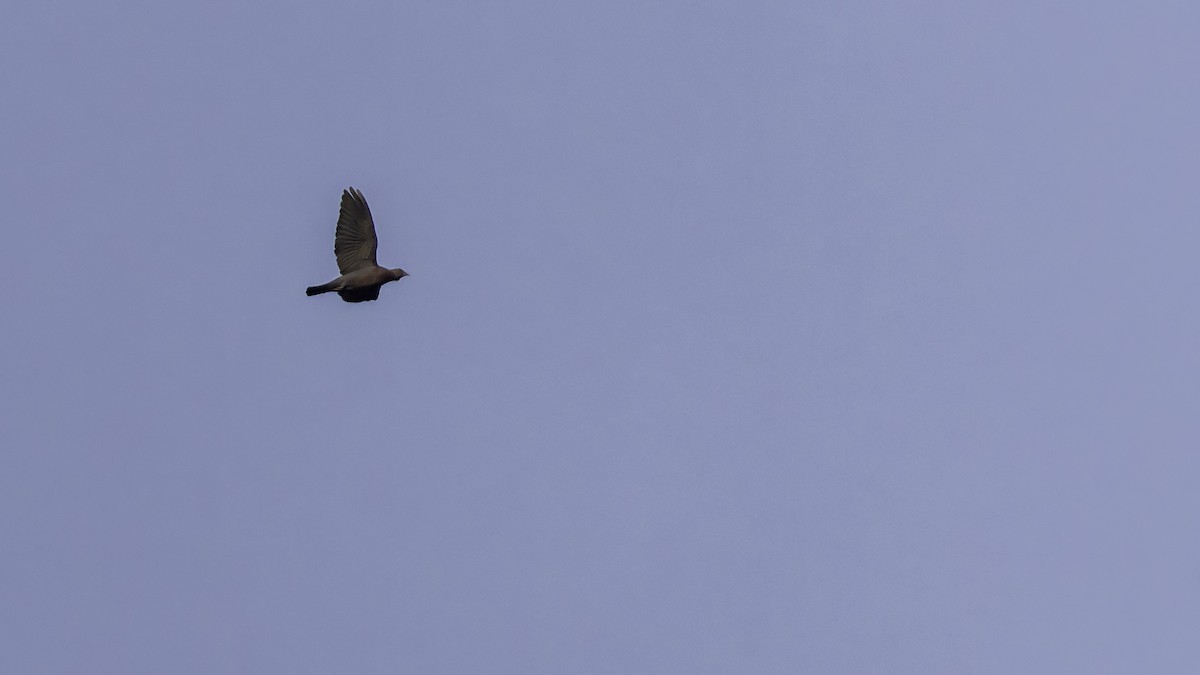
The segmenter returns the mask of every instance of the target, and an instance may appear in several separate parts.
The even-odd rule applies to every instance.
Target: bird
[[[373,221],[368,205],[362,193],[352,186],[342,192],[339,216],[336,228],[334,251],[341,276],[323,285],[307,287],[305,295],[312,296],[335,291],[344,301],[353,303],[377,300],[382,285],[409,275],[401,268],[390,269],[379,266],[376,259],[377,238]]]

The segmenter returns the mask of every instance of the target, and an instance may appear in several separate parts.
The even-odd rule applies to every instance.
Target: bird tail
[[[324,285],[309,287],[306,290],[306,295],[311,296],[329,292],[332,290],[331,284],[326,284]]]

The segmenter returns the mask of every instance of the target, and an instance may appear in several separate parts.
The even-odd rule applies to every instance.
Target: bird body
[[[347,302],[358,302],[377,299],[380,287],[388,282],[397,280],[408,274],[400,269],[389,269],[377,266],[367,268],[363,268],[341,276],[334,280],[323,285],[306,288],[306,294],[310,296],[335,291]]]
[[[366,201],[361,192],[352,187],[343,192],[338,222],[335,234],[335,253],[341,276],[323,285],[308,287],[305,293],[310,296],[335,291],[345,302],[359,302],[377,300],[382,285],[409,275],[401,268],[389,269],[378,265],[376,259],[377,240],[373,221]]]

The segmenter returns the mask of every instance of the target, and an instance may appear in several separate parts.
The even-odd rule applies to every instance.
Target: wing
[[[343,192],[335,237],[335,253],[340,274],[346,274],[359,269],[376,265],[377,238],[371,214],[366,201],[361,192],[352,187]]]
[[[380,291],[380,286],[376,285],[358,289],[338,291],[339,296],[346,302],[354,302],[373,301],[378,299]]]

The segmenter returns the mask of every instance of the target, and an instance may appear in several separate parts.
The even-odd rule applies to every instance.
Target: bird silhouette
[[[379,266],[376,259],[377,238],[373,221],[367,202],[360,191],[352,187],[342,193],[339,217],[336,229],[334,251],[341,276],[323,285],[308,287],[305,292],[309,296],[336,291],[345,302],[373,301],[377,299],[382,285],[409,275],[401,268],[390,269]]]

